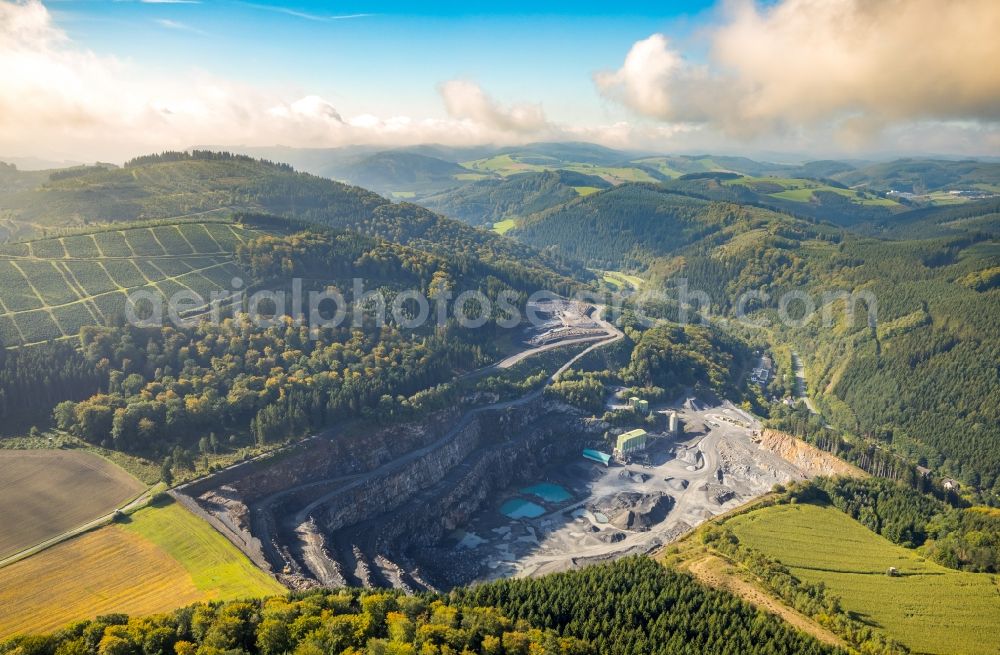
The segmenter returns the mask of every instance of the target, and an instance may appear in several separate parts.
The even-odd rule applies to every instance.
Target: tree
[[[160,477],[162,482],[169,486],[173,481],[172,469],[173,463],[171,456],[166,456],[161,464],[160,473]]]

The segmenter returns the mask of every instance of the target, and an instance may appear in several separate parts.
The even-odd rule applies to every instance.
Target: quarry
[[[764,494],[776,484],[832,472],[838,460],[799,441],[763,430],[757,419],[723,399],[687,394],[670,402],[652,403],[633,396],[626,405],[615,404],[620,394],[611,389],[607,407],[633,409],[637,426],[613,427],[571,406],[549,398],[539,388],[519,398],[448,408],[417,422],[356,429],[340,426],[263,457],[245,462],[171,491],[177,500],[207,520],[260,567],[291,588],[356,586],[397,588],[409,592],[437,590],[500,577],[541,575],[627,555],[654,551],[708,519]],[[550,376],[551,381],[592,350],[622,338],[622,332],[601,318],[602,307],[561,300],[541,303],[535,308],[545,320],[524,332],[522,351],[474,374],[509,368],[531,354],[571,344],[572,355]],[[647,432],[638,425],[662,426]]]
[[[535,395],[461,414],[453,409],[418,424],[398,425],[368,434],[364,440],[320,436],[265,462],[251,462],[185,488],[175,496],[203,516],[264,569],[292,588],[351,585],[400,588],[407,591],[442,590],[470,582],[513,576],[533,576],[659,548],[709,518],[769,491],[775,485],[825,472],[814,465],[822,453],[799,453],[797,466],[762,445],[758,421],[726,401],[686,398],[652,411],[676,411],[684,427],[680,435],[651,434],[646,449],[625,464],[614,461],[607,466],[582,457],[582,448],[605,448],[605,423],[584,417],[577,409]]]

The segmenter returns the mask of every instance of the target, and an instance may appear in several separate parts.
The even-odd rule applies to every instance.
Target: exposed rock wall
[[[472,515],[486,503],[494,501],[500,491],[515,483],[534,479],[546,465],[576,451],[580,434],[572,416],[561,414],[537,417],[522,415],[508,417],[507,425],[484,425],[482,431],[498,430],[496,434],[477,452],[433,486],[426,489],[403,505],[386,520],[379,521],[375,534],[376,548],[383,549],[433,545],[451,530],[466,524]],[[489,416],[482,419],[489,423]]]
[[[860,469],[787,433],[770,429],[764,429],[759,439],[760,447],[776,454],[786,461],[794,465],[809,477],[826,476],[838,476],[867,477],[866,473]]]
[[[295,588],[327,582],[342,570],[364,585],[369,567],[381,568],[383,573],[403,582],[418,580],[413,570],[404,571],[386,555],[399,556],[410,547],[434,545],[510,484],[536,476],[550,461],[575,454],[589,430],[571,407],[538,399],[511,407],[473,411],[461,417],[455,410],[439,413],[422,424],[397,425],[358,436],[314,439],[265,462],[241,467],[215,479],[216,484],[194,489],[201,510],[212,516],[215,525],[259,564]],[[327,550],[324,543],[336,544]]]

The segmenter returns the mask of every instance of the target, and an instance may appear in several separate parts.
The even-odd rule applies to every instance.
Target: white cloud
[[[733,135],[748,137],[830,127],[846,140],[864,144],[883,129],[911,122],[969,120],[1000,121],[1000,81],[995,62],[1000,61],[1000,1],[984,0],[783,0],[760,7],[751,0],[736,0],[726,5],[718,22],[708,28],[708,62],[698,66],[686,60],[663,35],[656,34],[633,45],[619,70],[596,73],[594,77],[598,90],[642,115],[662,120],[705,123]]]
[[[714,31],[711,64],[695,65],[683,58],[665,37],[657,35],[635,44],[620,69],[594,76],[601,92],[658,121],[613,121],[603,126],[551,121],[538,103],[501,103],[471,80],[450,80],[437,87],[446,113],[443,119],[366,113],[348,116],[317,93],[238,83],[200,70],[153,74],[128,61],[93,53],[69,39],[39,0],[0,0],[0,155],[81,161],[120,161],[137,154],[207,144],[312,147],[367,143],[391,146],[433,142],[454,145],[490,143],[509,144],[540,140],[588,140],[611,146],[652,150],[740,150],[727,135],[738,134],[750,137],[743,148],[793,151],[820,147],[832,156],[835,131],[845,145],[864,143],[867,150],[986,153],[999,149],[997,78],[989,55],[998,40],[972,38],[986,27],[1000,34],[990,11],[982,13],[983,25],[962,28],[970,43],[960,54],[984,57],[975,70],[948,77],[960,55],[942,53],[937,65],[918,52],[921,72],[901,63],[884,71],[874,92],[860,82],[876,67],[865,59],[877,56],[868,34],[856,27],[847,30],[865,56],[852,56],[848,74],[823,63],[834,55],[818,54],[806,68],[821,79],[802,79],[806,64],[761,44],[753,29],[787,49],[803,40],[797,22],[776,15],[797,6],[855,6],[852,0],[785,0],[766,12],[744,3],[731,10],[728,21]],[[897,29],[886,29],[887,47],[902,48]],[[817,23],[820,36],[832,38],[841,32]],[[948,102],[914,92],[928,86]],[[942,29],[955,29],[955,17],[941,19]],[[830,85],[852,101],[846,103],[823,86]],[[791,92],[779,84],[782,75],[791,80]],[[821,49],[840,52],[830,43]],[[920,7],[930,0],[911,0]]]
[[[376,15],[369,13],[360,13],[336,15],[330,15],[316,14],[275,5],[271,5],[243,2],[245,6],[251,7],[256,9],[278,13],[315,22],[333,22],[337,21],[371,17]]]
[[[504,107],[491,97],[476,83],[465,80],[449,80],[439,87],[448,115],[458,119],[468,120],[503,131],[510,131],[520,133],[535,133],[550,128],[540,105],[521,104]]]
[[[281,118],[296,118],[304,120],[318,120],[336,123],[343,123],[342,117],[332,104],[317,95],[309,95],[287,105],[278,105],[268,110],[271,115]]]
[[[641,114],[653,117],[669,119],[678,117],[677,101],[669,88],[678,76],[686,74],[686,66],[679,54],[670,48],[666,37],[661,34],[655,34],[646,39],[636,42],[629,51],[621,68],[613,72],[607,71],[595,73],[594,78],[598,88]]]
[[[177,31],[187,32],[203,36],[207,36],[208,34],[202,30],[181,22],[170,19],[155,19],[154,22],[164,28]],[[163,0],[156,0],[159,2],[163,2]],[[176,2],[176,0],[172,0],[172,2]]]
[[[208,143],[252,145],[329,146],[357,143],[411,144],[432,141],[455,144],[486,141],[507,142],[522,140],[548,127],[540,108],[526,105],[503,108],[471,82],[458,82],[442,85],[442,93],[452,118],[441,120],[397,116],[385,118],[368,115],[345,119],[333,104],[313,93],[289,97],[288,92],[240,84],[203,72],[194,71],[156,77],[127,62],[79,48],[52,21],[50,14],[38,0],[0,1],[0,153],[8,155],[43,155],[56,158],[121,160],[138,153]],[[175,21],[159,21],[164,28],[186,30],[191,28]]]

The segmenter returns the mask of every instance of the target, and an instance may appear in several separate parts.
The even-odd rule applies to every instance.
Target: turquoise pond
[[[517,519],[524,518],[535,518],[545,513],[544,508],[532,502],[521,499],[514,498],[507,501],[501,506],[500,511],[509,518]]]
[[[540,483],[535,485],[521,489],[520,492],[526,494],[534,495],[547,502],[556,503],[563,502],[570,499],[572,496],[566,489],[559,485],[551,483]]]

